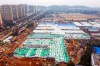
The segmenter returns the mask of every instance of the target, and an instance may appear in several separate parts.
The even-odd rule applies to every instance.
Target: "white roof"
[[[80,33],[80,34],[75,33],[77,34],[69,34],[71,33],[67,34],[64,35],[65,39],[87,39],[91,38],[87,36],[89,35],[85,36],[83,36],[85,35]]]
[[[100,27],[100,23],[98,22],[73,22],[75,25],[80,26],[89,26]]]
[[[53,26],[55,25],[49,24],[38,24],[38,26]]]
[[[4,40],[2,41],[5,42],[10,42],[10,39],[14,38],[12,37],[14,36],[10,36]]]
[[[80,30],[61,30],[61,32],[70,33],[86,33],[84,31]]]
[[[90,23],[86,22],[82,22],[80,23],[84,26],[92,26]]]
[[[73,22],[74,24],[78,26],[83,26],[78,22]]]
[[[99,27],[100,27],[100,23],[96,22],[89,22],[92,26]]]
[[[13,36],[9,36],[9,37],[5,39],[10,40],[12,37],[13,39]]]
[[[92,26],[90,23],[86,22],[73,22],[75,25],[80,26]]]
[[[44,26],[46,27],[37,27],[34,29],[55,29],[52,27]]]
[[[53,31],[52,34],[62,34],[73,33],[86,33],[81,30],[61,30],[59,31]]]
[[[58,31],[55,31],[51,32],[51,34],[65,34],[65,32]]]
[[[78,27],[73,27],[68,26],[64,27],[57,27],[60,29],[81,29]]]
[[[50,33],[54,31],[52,30],[35,30],[32,32],[39,33]]]

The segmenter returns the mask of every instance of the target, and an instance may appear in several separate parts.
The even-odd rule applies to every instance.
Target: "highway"
[[[42,12],[31,19],[35,19],[41,15],[42,15],[47,11],[50,9],[46,9],[46,10]]]
[[[8,33],[8,36],[9,34],[9,33],[10,32],[14,33],[13,32],[19,31],[18,32],[22,30],[22,28],[27,28],[25,26],[29,25],[27,24],[31,22],[29,22],[30,18],[32,20],[36,18],[37,18],[45,13],[48,9],[45,10],[35,16],[33,15],[35,14],[32,14],[26,17],[24,17],[16,21],[14,26],[11,27],[13,28],[6,28],[8,29],[6,30]],[[3,35],[2,39],[5,39],[3,37],[7,38],[4,36],[7,35],[3,33]],[[7,30],[8,30],[10,31],[8,32],[8,31]],[[1,32],[0,31],[0,33],[1,33]]]

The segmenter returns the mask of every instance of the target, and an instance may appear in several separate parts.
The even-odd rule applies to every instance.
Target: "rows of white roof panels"
[[[61,29],[62,30],[71,30],[69,29],[74,30],[80,30],[80,28],[75,26],[75,27],[70,26],[72,27],[68,26],[58,26],[57,28]]]
[[[45,23],[47,24],[43,23],[45,24],[41,23],[43,24],[40,23],[35,29],[33,32],[34,33],[44,33],[55,34],[59,34],[64,35],[64,38],[67,39],[72,39],[70,38],[77,39],[89,39],[90,38],[89,35],[79,28],[78,26],[74,25],[66,25],[67,23],[65,25],[61,24],[62,25],[54,24],[49,24]]]
[[[74,33],[86,33],[79,28],[80,27],[74,26],[66,26],[68,25],[63,26],[59,26],[56,24],[44,24],[46,23],[42,24],[40,23],[35,29],[33,32],[36,33],[46,33],[57,34],[61,34]]]
[[[72,34],[76,33],[77,34],[81,33],[81,34],[85,32],[81,31],[83,32],[79,31],[74,31],[76,32],[72,31],[65,31],[67,32],[63,31],[64,32],[59,31],[49,32],[51,31],[47,32],[39,31],[37,32],[33,32],[36,33],[44,33],[57,34],[63,34],[74,33]]]
[[[74,33],[86,33],[84,31],[80,30],[58,30],[60,31],[57,30],[51,33],[54,34],[61,34]]]
[[[77,26],[89,26],[100,27],[100,22],[72,22]]]
[[[81,29],[75,25],[74,26],[72,25],[70,26],[66,24],[68,23],[65,23],[65,25],[62,23],[60,23],[64,25],[60,25],[59,27],[59,24],[51,24],[45,23],[47,24],[43,23],[38,24],[38,27],[35,28],[38,29],[53,29],[57,28],[62,29]],[[73,23],[72,22],[72,24],[73,24]]]
[[[39,26],[34,29],[38,30],[41,29],[39,30],[46,29],[50,30],[48,29],[52,30],[56,28],[63,29],[61,30],[66,29],[70,29],[74,30],[72,29],[79,30],[80,28],[75,26],[75,27],[70,26],[72,27],[68,26],[55,26],[57,27],[53,26]]]
[[[40,30],[45,29],[50,30],[48,29],[53,30],[55,28],[53,27],[43,26],[45,27],[41,26],[43,27],[36,27],[35,29],[37,30],[42,29]]]
[[[87,34],[73,34],[69,33],[71,34],[65,34],[64,37],[66,39],[90,39],[90,36]]]

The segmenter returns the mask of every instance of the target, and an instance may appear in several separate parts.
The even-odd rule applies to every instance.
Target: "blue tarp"
[[[94,47],[96,54],[99,54],[100,56],[100,47]]]

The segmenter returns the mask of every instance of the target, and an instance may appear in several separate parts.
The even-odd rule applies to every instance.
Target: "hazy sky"
[[[0,0],[0,4],[25,4],[38,5],[42,5],[46,6],[53,5],[67,5],[71,6],[76,5],[82,5],[92,7],[100,7],[100,0]]]

